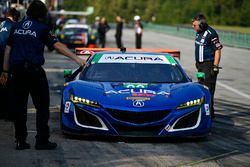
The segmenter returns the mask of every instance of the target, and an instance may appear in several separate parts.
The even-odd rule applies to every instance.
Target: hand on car
[[[84,66],[86,62],[85,60],[81,58],[76,56],[75,61],[79,66]]]

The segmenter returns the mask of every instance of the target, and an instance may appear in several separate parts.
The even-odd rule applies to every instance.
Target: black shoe
[[[30,144],[29,144],[24,141],[16,141],[16,150],[19,150],[30,149]]]
[[[51,150],[56,148],[57,146],[57,144],[53,142],[48,142],[50,141],[43,143],[36,143],[35,145],[35,149],[40,150]]]

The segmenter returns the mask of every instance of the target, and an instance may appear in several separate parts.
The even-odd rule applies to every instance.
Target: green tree
[[[114,17],[117,15],[122,15],[127,22],[132,21],[135,15],[140,15],[143,21],[149,22],[152,21],[152,16],[155,16],[156,18],[155,22],[159,24],[190,24],[190,21],[193,16],[202,13],[206,15],[209,24],[225,25],[246,26],[250,26],[250,0],[186,0],[64,0],[64,5],[65,10],[72,10],[81,11],[86,10],[86,6],[93,6],[95,10],[93,15],[87,18],[90,22],[94,21],[95,16],[103,16],[107,17],[110,22],[114,22]]]

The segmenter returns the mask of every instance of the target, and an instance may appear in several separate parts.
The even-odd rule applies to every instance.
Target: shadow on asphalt
[[[208,140],[206,137],[123,137],[105,136],[73,136],[65,135],[63,136],[69,139],[85,140],[90,141],[109,142],[117,142],[134,143],[179,143],[198,142],[202,142]]]

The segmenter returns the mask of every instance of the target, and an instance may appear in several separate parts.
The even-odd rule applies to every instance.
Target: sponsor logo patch
[[[171,127],[169,124],[165,127],[166,132],[167,131],[169,131]]]
[[[27,29],[29,29],[31,27],[32,23],[31,21],[25,21],[22,26],[22,28]]]
[[[146,97],[126,97],[126,100],[141,100],[145,101],[146,100],[150,100],[150,98]]]
[[[64,113],[69,113],[70,108],[71,104],[71,102],[67,101],[65,104]]]
[[[210,115],[209,104],[204,104],[205,110],[206,115]]]

